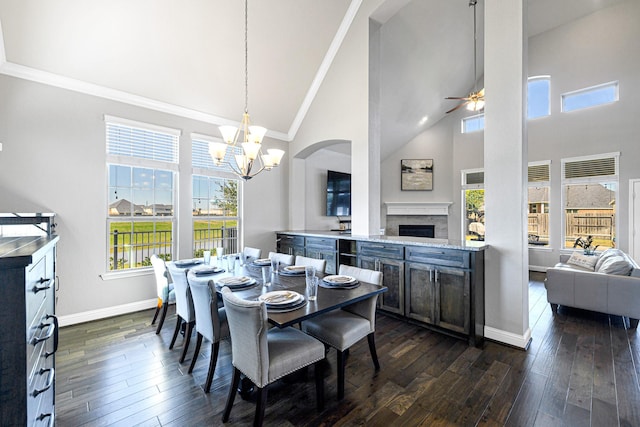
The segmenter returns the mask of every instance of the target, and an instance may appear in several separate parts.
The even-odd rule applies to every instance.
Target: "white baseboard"
[[[549,267],[529,265],[529,271],[531,271],[545,273]]]
[[[493,327],[485,326],[484,330],[485,338],[489,339],[512,346],[518,348],[527,349],[529,345],[531,338],[531,331],[529,327],[522,336],[520,335],[505,331],[494,328]]]
[[[84,312],[61,316],[58,317],[59,325],[62,327],[90,321],[102,319],[115,316],[153,308],[157,306],[157,298],[140,301],[117,306],[94,310]]]

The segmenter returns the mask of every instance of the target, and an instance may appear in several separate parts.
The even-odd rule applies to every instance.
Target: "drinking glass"
[[[204,263],[205,265],[209,265],[211,260],[211,251],[209,250],[205,250],[203,253]]]
[[[268,280],[269,276],[269,272],[270,268],[269,266],[265,266],[261,268],[263,284],[264,286],[268,286],[271,284]]]
[[[236,258],[235,254],[231,254],[233,255],[227,255],[226,258],[227,262],[228,272],[233,274],[235,270]]]
[[[320,278],[316,276],[312,276],[309,281],[308,279],[307,281],[307,285],[306,285],[308,300],[310,301],[314,301],[317,299],[317,295],[319,282]]]
[[[313,290],[313,280],[315,276],[316,278],[316,271],[315,267],[311,266],[305,266],[305,276],[307,292],[308,295],[310,300],[312,300],[311,297],[312,293],[310,293],[310,290]],[[314,298],[315,300],[315,293],[313,293]]]
[[[223,263],[224,248],[222,247],[216,247],[215,250],[215,255],[217,260],[218,266],[218,267],[223,268],[226,266]]]
[[[271,272],[273,275],[277,275],[278,274],[279,266],[279,261],[275,259],[271,259]]]

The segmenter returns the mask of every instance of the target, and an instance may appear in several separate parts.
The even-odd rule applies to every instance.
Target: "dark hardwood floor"
[[[313,377],[311,368],[306,381],[277,382],[269,391],[265,420],[266,426],[430,426],[434,425],[593,426],[640,426],[640,332],[628,328],[620,317],[564,308],[554,317],[547,302],[541,274],[533,273],[530,285],[530,324],[533,340],[527,352],[487,341],[482,349],[469,347],[462,341],[382,315],[377,320],[376,342],[382,370],[375,373],[366,340],[352,347],[347,364],[345,400],[336,402],[335,350],[328,353],[329,372],[325,381],[326,407],[322,413],[316,412]],[[219,425],[232,373],[229,342],[223,342],[211,392],[207,395],[202,390],[208,363],[208,350],[203,351],[192,375],[187,374],[193,348],[182,365],[178,363],[182,345],[168,351],[175,315],[168,316],[160,336],[150,324],[153,310],[61,328],[56,371],[57,426],[186,426]],[[253,419],[255,403],[236,397],[228,426],[250,425]]]

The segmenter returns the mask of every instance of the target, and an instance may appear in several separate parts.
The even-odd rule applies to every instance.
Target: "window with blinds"
[[[484,169],[475,169],[471,170],[462,170],[462,197],[463,201],[462,228],[462,234],[466,240],[484,240],[485,236],[485,230],[484,173]]]
[[[209,142],[221,142],[211,138],[206,139],[201,136],[192,138],[192,167],[195,169],[199,169],[201,173],[206,171],[213,172],[226,172],[231,173],[232,171],[228,163],[234,161],[233,155],[242,154],[242,149],[239,147],[235,147],[235,151],[228,149],[225,156],[224,163],[217,165],[213,162],[211,155],[209,153]]]
[[[550,195],[550,161],[528,163],[528,211],[527,218],[528,242],[531,247],[548,247],[550,238],[549,229]]]
[[[180,133],[177,129],[162,128],[154,125],[139,123],[128,120],[105,116],[106,126],[107,154],[112,156],[129,157],[168,163],[178,164],[178,141]]]

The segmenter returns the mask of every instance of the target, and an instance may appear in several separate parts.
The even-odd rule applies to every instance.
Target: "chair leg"
[[[185,337],[185,341],[183,346],[183,350],[181,356],[179,360],[179,363],[183,363],[185,359],[188,349],[189,346],[192,333],[194,324],[193,322],[188,322],[186,326]]]
[[[168,303],[165,302],[163,305],[162,312],[159,321],[156,331],[156,334],[159,334],[163,325],[168,309]]]
[[[224,409],[222,421],[225,423],[228,421],[235,397],[240,380],[241,373],[238,369],[234,367],[233,375],[226,404]]]
[[[338,382],[337,399],[341,401],[344,397],[345,377],[345,372],[346,356],[345,352],[337,349],[337,368]]]
[[[629,319],[630,329],[637,329],[640,319],[632,318],[630,317]]]
[[[374,333],[372,332],[367,336],[369,347],[369,348],[374,365],[376,371],[378,371],[380,368],[375,345]]]
[[[151,325],[154,325],[158,316],[158,315],[160,311],[160,306],[157,306],[154,315],[153,319],[151,323]]]
[[[196,345],[194,353],[189,369],[188,368],[188,373],[191,374],[193,370],[199,355],[200,348],[202,343],[203,337],[200,333],[197,333]]]
[[[181,327],[182,323],[182,319],[180,316],[176,315],[176,324],[171,342],[170,343],[169,349],[173,349],[176,339]]]
[[[263,423],[265,410],[267,399],[267,385],[262,388],[258,388],[257,394],[256,409],[254,420],[254,427],[261,427]]]
[[[209,393],[215,371],[219,350],[220,342],[216,342],[211,344],[211,351],[210,362],[206,381],[204,389],[205,393]]]
[[[552,303],[550,303],[550,307],[551,307],[552,314],[556,314],[558,309],[558,304]]]
[[[324,408],[324,367],[325,359],[315,362],[314,371],[315,375],[316,389],[317,409],[320,413]]]

